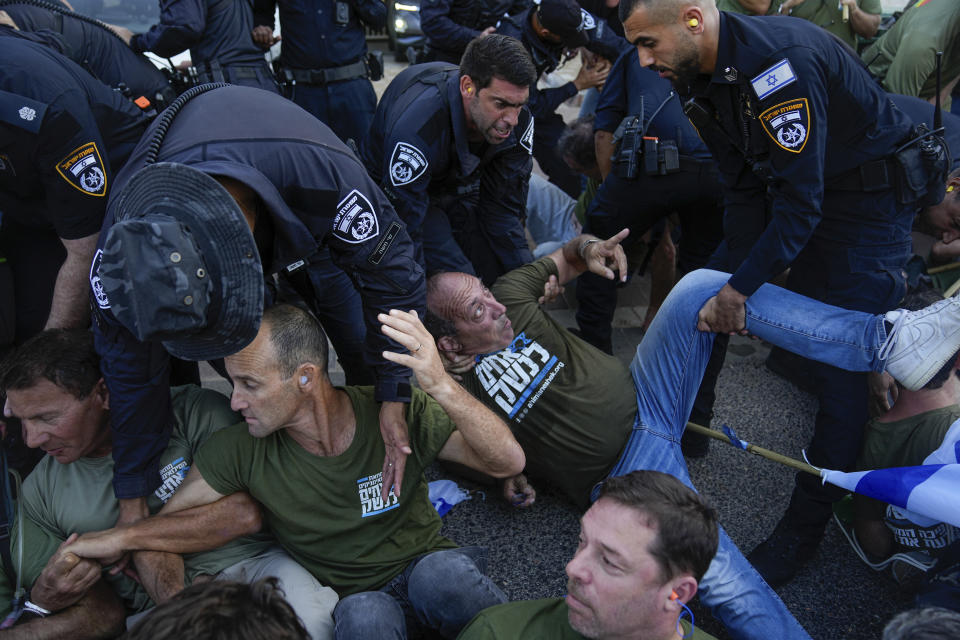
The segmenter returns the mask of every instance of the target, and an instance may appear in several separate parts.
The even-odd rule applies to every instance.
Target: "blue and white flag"
[[[886,502],[926,518],[960,527],[960,421],[956,421],[949,429],[940,447],[930,454],[921,466],[902,467],[847,473],[824,469],[820,470],[822,480],[857,493]]]

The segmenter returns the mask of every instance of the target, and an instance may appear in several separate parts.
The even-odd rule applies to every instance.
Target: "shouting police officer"
[[[430,271],[463,271],[476,274],[486,282],[531,260],[523,229],[529,175],[532,168],[534,122],[525,104],[536,77],[529,57],[519,41],[506,36],[490,35],[477,38],[468,46],[459,69],[443,62],[412,66],[397,76],[390,84],[379,105],[369,136],[362,143],[361,154],[369,174],[380,184],[403,220],[417,248],[418,260]]]
[[[717,11],[713,0],[627,0],[620,5],[626,37],[638,49],[641,63],[668,77],[681,92],[695,95],[686,110],[719,163],[726,207],[725,228],[735,270],[726,286],[699,311],[702,323],[717,333],[742,332],[745,303],[759,286],[791,265],[790,285],[795,291],[842,307],[874,313],[891,309],[905,293],[904,264],[911,254],[910,224],[918,208],[943,196],[942,140],[915,134],[913,122],[896,108],[849,50],[813,23],[782,17],[746,17]],[[816,376],[821,402],[808,455],[813,465],[842,469],[854,463],[866,419],[867,389],[865,376],[818,365]],[[822,488],[818,480],[798,477],[791,504],[772,535],[749,556],[762,575],[775,586],[789,580],[816,549],[836,495]]]

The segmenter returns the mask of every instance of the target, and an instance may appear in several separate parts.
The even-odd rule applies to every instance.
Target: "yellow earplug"
[[[949,193],[954,191],[955,189],[956,188],[952,185],[951,185],[946,188],[946,192],[948,192]]]
[[[700,24],[699,23],[698,19],[694,18],[688,21],[688,25],[691,27],[696,27]]]

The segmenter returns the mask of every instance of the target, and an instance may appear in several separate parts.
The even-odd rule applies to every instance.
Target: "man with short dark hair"
[[[361,157],[371,177],[381,186],[403,220],[417,248],[418,260],[431,272],[454,270],[475,273],[490,283],[500,275],[531,260],[523,229],[528,180],[532,167],[534,124],[526,103],[537,77],[527,52],[516,39],[497,35],[476,38],[466,49],[459,69],[443,62],[412,66],[395,77],[380,101],[369,136],[361,143]]]
[[[225,358],[226,368],[235,384],[231,404],[247,421],[219,432],[199,454],[182,487],[162,514],[130,526],[84,537],[66,549],[82,557],[109,557],[122,550],[155,549],[181,550],[184,539],[176,521],[184,512],[246,490],[263,506],[265,523],[288,552],[324,584],[330,584],[343,598],[333,613],[338,638],[397,638],[431,629],[450,639],[481,609],[507,600],[499,588],[482,572],[482,549],[461,549],[438,533],[442,523],[430,501],[423,471],[435,458],[456,462],[496,477],[509,477],[522,471],[525,455],[505,424],[446,375],[432,339],[414,312],[391,311],[379,316],[383,331],[408,349],[407,354],[384,354],[414,369],[422,390],[415,390],[406,415],[412,451],[406,466],[405,490],[399,496],[383,483],[384,446],[377,424],[377,407],[370,387],[334,388],[328,379],[326,338],[318,322],[307,312],[285,304],[266,310],[257,338],[240,352]]]
[[[478,614],[464,630],[458,640],[500,640],[534,638],[557,640],[582,638],[613,639],[675,640],[679,636],[703,640],[712,637],[691,628],[692,621],[682,620],[687,604],[697,592],[698,584],[716,552],[718,541],[718,513],[678,479],[659,471],[639,470],[604,481],[597,500],[581,519],[580,541],[575,555],[567,565],[568,595],[564,598],[509,603],[493,607]]]
[[[434,276],[427,283],[428,325],[448,360],[472,359],[477,365],[463,376],[463,386],[509,422],[527,457],[527,472],[549,479],[580,505],[588,504],[600,481],[638,469],[658,469],[692,485],[680,449],[680,441],[713,345],[716,317],[700,309],[717,294],[728,275],[701,269],[685,276],[671,292],[639,345],[629,372],[619,360],[596,349],[564,330],[538,304],[546,285],[564,284],[586,270],[613,279],[615,269],[624,274],[625,258],[617,243],[627,234],[626,230],[605,241],[583,234],[549,256],[507,274],[488,289],[469,274],[447,273]],[[751,299],[741,320],[751,334],[793,351],[846,369],[883,370],[913,389],[923,385],[960,346],[960,302],[950,299],[919,312],[893,311],[877,316],[830,306],[766,284]],[[700,598],[737,638],[808,638],[787,610],[721,529],[719,551],[700,584]],[[522,479],[510,479],[504,492],[524,493]],[[913,332],[928,332],[935,337],[912,344]]]
[[[31,591],[23,620],[37,637],[64,637],[64,629],[69,627],[71,637],[85,637],[101,616],[120,601],[131,616],[171,597],[193,581],[214,578],[252,580],[263,574],[277,576],[315,640],[332,637],[330,614],[337,601],[336,593],[322,585],[278,546],[272,536],[261,532],[260,508],[245,494],[237,494],[183,515],[176,528],[179,539],[193,546],[183,558],[170,553],[137,553],[133,558],[139,578],[135,581],[117,569],[104,576],[109,585],[92,585],[90,599],[78,607],[63,596],[84,576],[66,577],[73,570],[65,543],[77,534],[109,528],[116,522],[119,508],[111,486],[114,465],[109,415],[110,393],[105,384],[91,333],[80,330],[48,330],[34,337],[9,356],[0,369],[0,388],[7,396],[3,414],[21,419],[27,445],[42,449],[48,454],[23,484],[19,515],[12,528],[11,546],[17,581]],[[151,512],[157,512],[179,491],[201,445],[215,433],[239,420],[222,394],[188,385],[170,390],[171,437],[159,460],[162,483],[147,499]],[[111,564],[121,558],[117,554],[106,559]],[[76,597],[85,596],[87,589],[80,589]],[[42,619],[26,621],[31,614]],[[61,569],[51,577],[50,568]]]

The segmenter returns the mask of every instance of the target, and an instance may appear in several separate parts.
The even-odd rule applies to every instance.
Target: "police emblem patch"
[[[58,173],[70,184],[75,188],[89,195],[101,197],[106,196],[107,182],[99,150],[94,142],[89,142],[72,151],[57,164],[56,168]]]
[[[27,106],[23,106],[18,112],[21,119],[28,121],[32,121],[36,118],[37,114],[36,110],[32,108]]]
[[[98,249],[92,262],[89,278],[91,289],[98,306],[102,309],[109,309],[111,305],[106,294],[103,289],[103,285],[99,276],[99,267],[101,263],[103,253],[102,249]]]
[[[398,142],[395,147],[391,156],[389,172],[391,184],[395,186],[401,186],[412,182],[419,178],[426,171],[428,164],[426,157],[417,147],[404,142]]]
[[[800,153],[804,147],[807,140],[810,127],[810,117],[807,99],[801,98],[780,103],[766,110],[760,114],[759,119],[764,129],[777,145],[783,149],[795,153]]]
[[[581,22],[577,30],[582,32],[583,31],[592,29],[596,27],[596,23],[594,17],[588,12],[585,9],[581,8]]]
[[[758,98],[762,100],[768,96],[793,83],[798,79],[790,64],[788,59],[783,59],[767,69],[751,80],[751,84]]]
[[[528,151],[528,153],[532,155],[533,148],[534,126],[534,121],[533,117],[530,117],[529,123],[525,131],[519,141],[520,145]]]
[[[379,232],[378,220],[375,212],[369,200],[362,194],[354,188],[337,206],[337,213],[333,223],[333,232],[335,236],[348,243],[357,244],[377,236]]]

